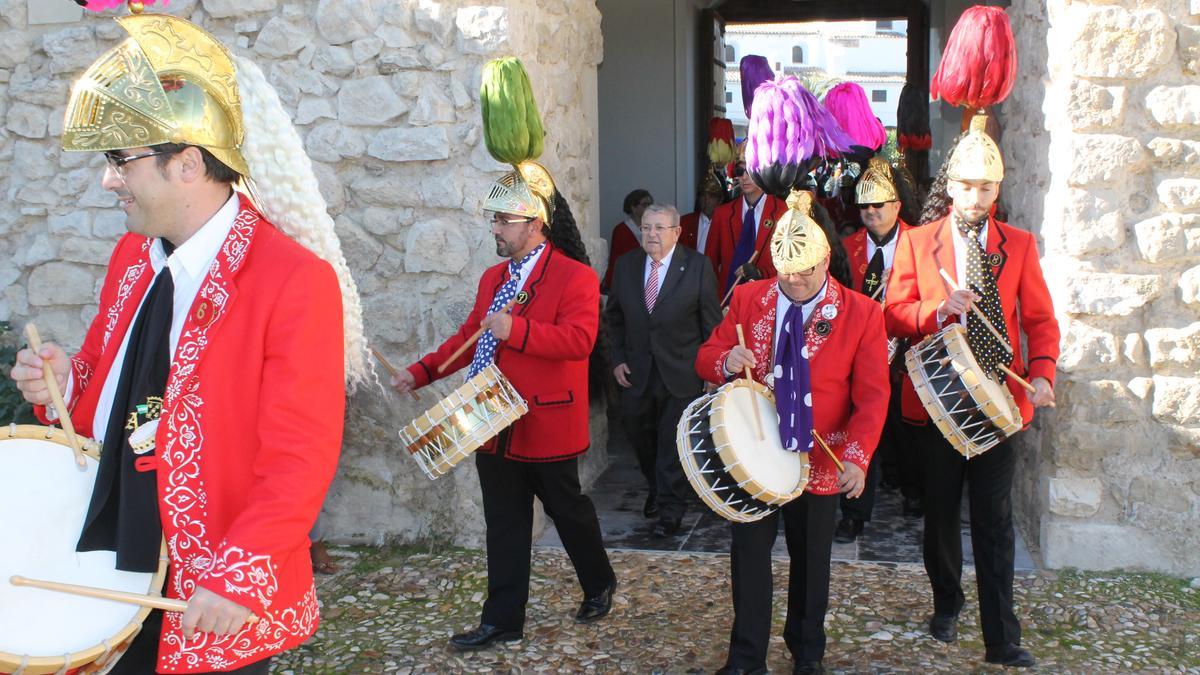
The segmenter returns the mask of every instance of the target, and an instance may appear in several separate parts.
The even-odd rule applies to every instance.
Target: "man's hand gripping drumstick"
[[[16,362],[9,375],[15,381],[24,398],[32,404],[53,408],[73,450],[77,466],[83,470],[87,465],[66,404],[61,392],[66,388],[70,366],[70,359],[60,347],[51,343],[42,343],[38,330],[32,322],[25,326],[29,348],[18,352]]]

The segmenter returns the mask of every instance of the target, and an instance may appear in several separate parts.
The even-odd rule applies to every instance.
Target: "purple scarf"
[[[793,452],[809,452],[813,446],[813,415],[809,359],[807,353],[802,304],[793,302],[786,311],[776,351],[776,362],[774,368],[774,391],[779,424],[781,442],[785,450]]]

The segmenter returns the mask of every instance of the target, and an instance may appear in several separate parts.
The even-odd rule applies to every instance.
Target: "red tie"
[[[652,312],[657,298],[658,290],[658,271],[662,264],[661,262],[651,259],[651,268],[649,276],[646,283],[644,295],[647,311]]]

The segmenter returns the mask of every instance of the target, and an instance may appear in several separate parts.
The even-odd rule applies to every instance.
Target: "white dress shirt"
[[[697,229],[697,251],[704,253],[708,236],[711,227],[711,218],[702,212],[699,215]]]
[[[661,260],[661,267],[659,267],[656,291],[656,296],[660,292],[675,249],[674,245]],[[644,290],[649,281],[651,269],[652,257],[647,254],[644,265],[643,285]]]
[[[775,326],[775,344],[777,350],[784,323],[785,316],[793,301],[779,287],[777,295],[777,300]],[[825,297],[828,285],[827,279],[817,294],[810,300],[804,303],[801,307],[803,323],[806,325],[816,305]]]
[[[882,246],[883,256],[883,262],[882,281],[883,289],[877,299],[880,299],[886,295],[886,287],[890,272],[893,266],[894,257],[898,240],[900,235],[898,221],[895,225],[896,230],[889,241]],[[874,242],[869,230],[866,237],[867,243],[867,258],[868,264],[873,258],[876,251],[881,248]]]
[[[519,277],[517,281],[516,292],[520,293],[540,258],[544,253],[549,243],[547,242],[542,248],[519,268]]]
[[[947,223],[952,233],[955,262],[955,279],[960,289],[967,289],[966,276],[966,265],[967,247],[969,243],[960,232],[953,212],[948,218]],[[990,219],[982,227],[979,236],[979,244],[986,249],[987,238],[990,227]],[[964,312],[959,317],[959,323],[966,326],[968,312]],[[939,310],[937,317],[939,323],[947,319]]]

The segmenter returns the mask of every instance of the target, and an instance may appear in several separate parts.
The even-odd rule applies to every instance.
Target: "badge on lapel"
[[[215,316],[215,312],[211,302],[204,298],[198,298],[193,315],[194,320],[199,327],[206,327],[211,323]]]
[[[831,330],[831,325],[828,320],[819,320],[815,325],[815,330],[816,334],[823,337],[828,335]]]
[[[821,314],[823,318],[828,320],[832,320],[837,317],[838,312],[837,307],[832,304],[828,304],[823,306],[821,310]]]
[[[998,267],[1003,263],[1003,258],[1001,254],[997,252],[995,252],[988,255],[987,261],[990,266],[994,267]]]
[[[529,295],[526,291],[522,290],[517,294],[516,299],[516,304],[521,305],[525,305],[529,299]]]
[[[763,227],[768,230],[772,229],[774,225],[774,221],[770,219],[768,219],[763,222]]]

